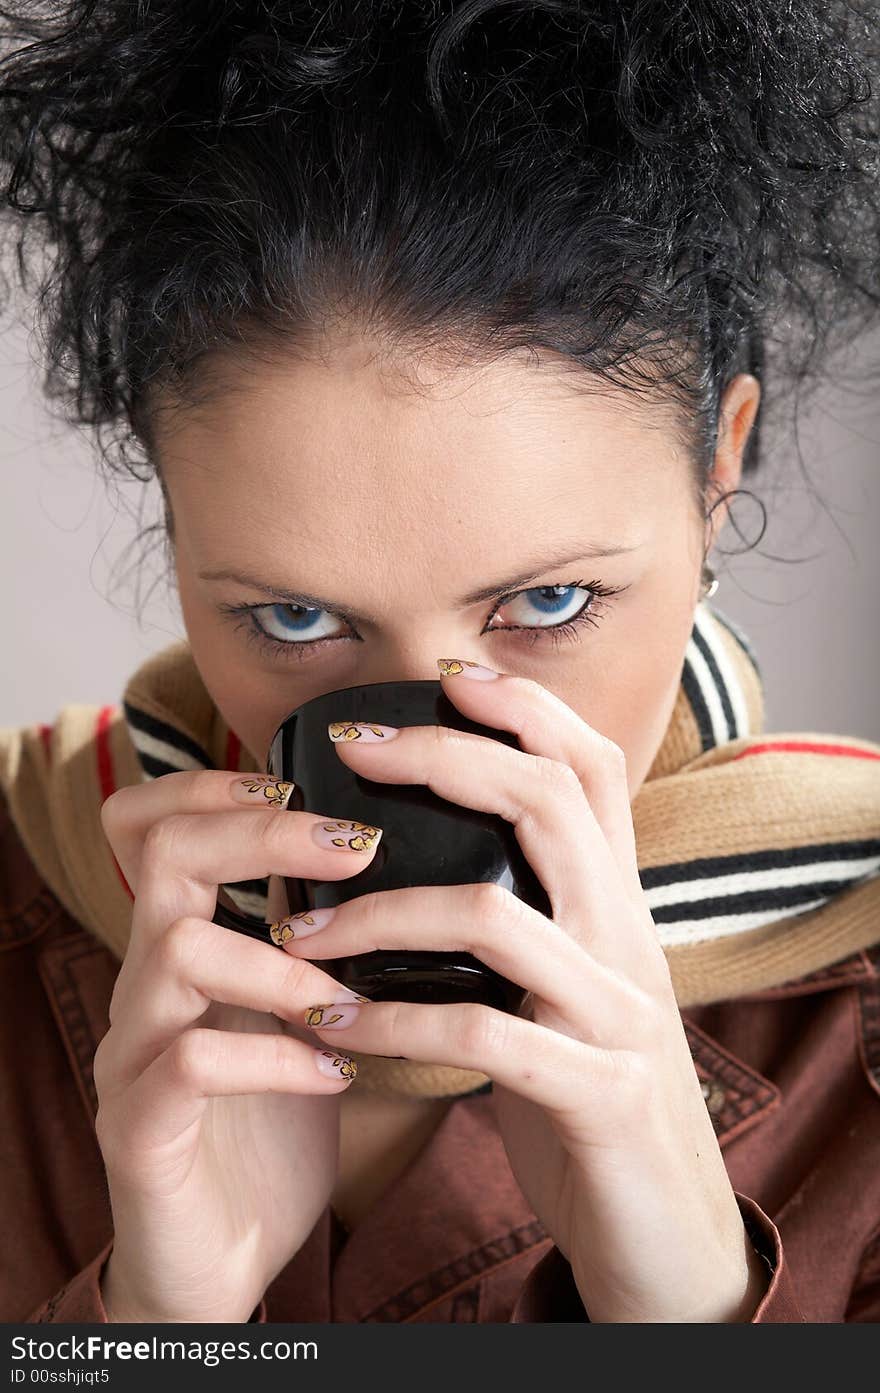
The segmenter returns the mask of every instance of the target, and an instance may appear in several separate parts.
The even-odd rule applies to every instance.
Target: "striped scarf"
[[[649,773],[631,803],[640,877],[681,1009],[774,988],[819,970],[880,940],[880,746],[858,738],[798,732],[764,735],[761,676],[755,653],[741,629],[704,600],[696,609],[672,716]],[[130,678],[118,706],[64,706],[53,724],[0,730],[0,777],[17,829],[40,874],[73,917],[122,960],[130,931],[132,896],[100,826],[100,806],[114,789],[185,769],[220,768],[244,772],[265,771],[265,764],[244,747],[211,701],[186,642],[179,642],[146,661]],[[432,1097],[461,1095],[487,1085],[485,1074],[357,1053],[357,1086],[398,1095]],[[223,886],[231,902],[241,910],[268,920],[266,878]]]

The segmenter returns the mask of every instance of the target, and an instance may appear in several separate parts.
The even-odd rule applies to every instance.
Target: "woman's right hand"
[[[94,1056],[94,1077],[99,1103],[95,1129],[106,1169],[115,1238],[101,1283],[109,1321],[247,1322],[271,1280],[303,1244],[331,1196],[338,1163],[338,1097],[350,1083],[344,1056],[333,1056],[301,1023],[310,1004],[353,999],[353,994],[318,967],[285,953],[267,937],[266,943],[212,923],[219,885],[272,874],[329,880],[355,874],[371,862],[379,836],[363,850],[323,849],[311,835],[329,816],[286,810],[257,793],[246,808],[247,784],[275,782],[222,771],[172,773],[113,793],[102,806],[102,827],[135,897],[130,940],[110,1001],[110,1025]]]

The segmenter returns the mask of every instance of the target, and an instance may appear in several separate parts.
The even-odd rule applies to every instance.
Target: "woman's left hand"
[[[306,958],[340,957],[380,949],[464,950],[529,992],[517,1016],[479,1004],[372,1003],[312,1012],[307,1021],[333,1047],[483,1071],[492,1079],[497,1119],[514,1174],[534,1211],[568,1262],[590,1321],[749,1321],[767,1286],[766,1269],[749,1241],[697,1078],[663,950],[639,879],[624,754],[539,683],[509,675],[481,681],[476,665],[440,660],[444,689],[457,708],[476,722],[515,733],[522,748],[443,726],[406,727],[390,739],[343,739],[336,749],[346,764],[373,781],[423,784],[445,799],[507,819],[553,906],[550,919],[495,883],[414,887],[363,895],[340,906],[326,929],[285,943],[287,951]]]

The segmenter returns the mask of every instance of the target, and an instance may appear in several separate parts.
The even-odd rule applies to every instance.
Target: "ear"
[[[733,378],[724,392],[720,406],[718,438],[709,488],[708,502],[711,506],[713,498],[721,499],[737,490],[740,481],[745,447],[759,408],[761,393],[760,383],[752,374],[740,373]],[[723,500],[713,509],[710,521],[710,533],[706,545],[707,554],[715,543],[727,517],[729,503]]]

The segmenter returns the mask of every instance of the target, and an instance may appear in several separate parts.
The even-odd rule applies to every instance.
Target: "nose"
[[[492,666],[492,662],[486,663],[486,657],[478,652],[472,637],[467,641],[449,625],[444,628],[437,626],[428,637],[422,635],[416,640],[388,644],[383,651],[373,653],[359,673],[358,681],[364,683],[376,683],[396,681],[440,680],[439,660],[453,658],[466,659]]]

